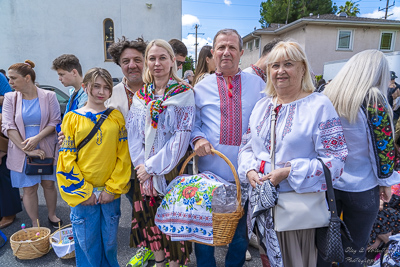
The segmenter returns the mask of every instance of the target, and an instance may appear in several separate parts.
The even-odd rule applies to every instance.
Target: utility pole
[[[387,8],[379,8],[378,11],[382,11],[385,10],[385,15],[384,19],[387,19],[388,16],[393,15],[391,14],[388,15],[388,12],[389,8],[393,7],[395,5],[395,1],[393,1],[393,4],[389,6],[389,0],[387,0],[386,7]],[[379,0],[381,1],[383,0]]]
[[[195,26],[195,33],[187,33],[190,34],[195,34],[195,69],[197,66],[197,45],[198,47],[197,36],[200,35],[204,35],[204,33],[198,33],[198,30],[199,26],[197,23]]]

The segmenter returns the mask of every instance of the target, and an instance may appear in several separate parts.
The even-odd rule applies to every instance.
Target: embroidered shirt
[[[163,111],[158,113],[157,120],[157,126],[155,129],[152,124],[152,117],[150,111],[150,104],[160,99],[154,96],[147,106],[144,95],[138,91],[134,96],[132,105],[129,112],[126,124],[128,135],[129,150],[133,165],[137,166],[141,164],[145,165],[146,172],[153,175],[153,184],[158,193],[165,194],[167,185],[164,176],[174,169],[186,152],[189,144],[191,132],[193,128],[195,115],[194,98],[193,90],[185,90],[163,101]]]
[[[207,139],[215,149],[221,152],[228,158],[237,169],[237,158],[242,134],[246,131],[250,115],[253,108],[256,103],[262,96],[262,91],[266,84],[256,76],[240,71],[232,78],[232,98],[229,97],[225,81],[221,81],[222,77],[215,74],[208,76],[195,85],[196,116],[195,127],[191,137],[191,143],[201,138]],[[233,182],[234,178],[229,166],[224,161],[216,155],[207,155],[209,156],[199,157],[198,163],[199,171],[202,172],[207,170],[212,172],[228,181]]]
[[[366,115],[360,108],[355,123],[351,123],[345,118],[340,118],[342,122],[344,134],[348,147],[349,152],[344,170],[344,171],[338,182],[334,184],[334,188],[340,190],[348,192],[362,192],[373,188],[378,185],[383,186],[389,186],[400,183],[400,174],[395,170],[390,177],[385,179],[379,179],[374,146],[371,137]],[[381,144],[377,144],[378,147],[385,148],[388,144],[384,142]],[[388,155],[388,157],[392,157],[393,160],[395,155]]]
[[[291,166],[289,177],[281,182],[279,191],[315,192],[327,190],[323,169],[316,157],[320,157],[331,170],[333,183],[337,182],[343,170],[346,157],[348,152],[340,120],[330,100],[324,95],[314,93],[301,99],[281,106],[276,123],[275,165],[275,169]],[[238,159],[239,163],[238,173],[242,182],[248,182],[246,175],[249,170],[260,170],[261,161],[265,161],[264,170],[265,174],[271,171],[271,161],[270,157],[271,141],[270,125],[273,102],[271,97],[265,97],[256,104],[250,118],[249,128],[243,137]]]
[[[102,113],[94,114],[80,114],[74,111],[65,115],[62,126],[65,137],[59,152],[59,157],[57,165],[57,176],[58,184],[61,196],[69,205],[73,207],[88,199],[92,195],[93,188],[104,186],[106,191],[111,194],[114,194],[116,198],[128,191],[131,172],[131,165],[127,140],[127,132],[125,128],[125,123],[122,114],[117,110],[113,110],[101,126],[99,131],[95,135],[79,152],[78,162],[76,161],[77,155],[76,148],[89,133],[92,129],[95,123],[100,117]]]
[[[247,68],[242,71],[246,72],[251,73],[258,76],[264,81],[266,82],[267,81],[267,77],[265,72],[264,70],[260,68],[255,65],[251,64],[250,67]]]

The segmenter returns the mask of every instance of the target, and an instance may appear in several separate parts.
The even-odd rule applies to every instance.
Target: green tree
[[[185,63],[183,64],[182,71],[182,75],[184,74],[186,70],[190,70],[194,71],[194,61],[191,55],[185,58]]]
[[[294,21],[307,16],[311,13],[315,15],[320,14],[335,14],[337,10],[337,7],[334,3],[333,5],[331,0],[268,0],[261,3],[260,8],[260,13],[261,17],[259,21],[264,29],[268,23],[290,23]]]
[[[354,2],[350,1],[346,1],[345,6],[340,6],[339,9],[338,13],[342,13],[343,12],[347,14],[349,16],[356,16],[360,13],[360,9],[358,8],[359,4],[355,4]]]

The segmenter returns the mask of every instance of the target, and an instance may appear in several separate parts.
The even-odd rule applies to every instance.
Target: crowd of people
[[[398,118],[392,111],[398,109],[397,98],[400,94],[394,80],[397,76],[391,71],[383,52],[368,49],[353,56],[331,82],[315,92],[317,85],[303,48],[296,41],[276,39],[266,45],[259,60],[243,71],[238,67],[244,51],[242,38],[235,29],[222,29],[215,35],[212,46],[204,46],[200,51],[197,69],[186,71],[182,80],[177,73],[185,61],[187,50],[181,41],[174,39],[167,41],[157,39],[147,43],[141,38],[129,40],[124,37],[109,47],[108,51],[125,76],[115,87],[110,73],[102,68],[92,68],[84,75],[78,58],[73,55],[61,55],[53,61],[52,69],[56,71],[62,84],[70,89],[70,98],[63,118],[54,92],[43,90],[35,85],[35,64],[29,60],[8,67],[8,79],[0,74],[0,103],[2,107],[2,133],[10,139],[3,149],[0,136],[1,175],[0,184],[0,229],[9,226],[21,210],[19,187],[23,190],[23,204],[33,227],[38,226],[38,186],[42,185],[48,211],[48,222],[56,228],[64,223],[56,216],[57,184],[61,197],[71,208],[70,218],[73,230],[77,266],[119,266],[117,258],[117,235],[120,216],[121,195],[126,195],[132,207],[131,247],[140,248],[126,266],[144,266],[152,259],[156,266],[182,266],[187,264],[193,249],[190,241],[174,241],[156,226],[155,217],[169,183],[178,176],[178,167],[191,147],[199,158],[195,161],[199,172],[209,171],[234,184],[236,179],[225,161],[212,153],[213,149],[222,152],[237,170],[244,194],[249,197],[244,201],[244,214],[239,221],[225,258],[225,267],[244,266],[250,236],[256,234],[263,267],[333,266],[319,255],[315,242],[316,227],[279,231],[270,209],[277,203],[275,198],[270,207],[260,210],[259,200],[271,197],[265,192],[274,192],[278,202],[287,192],[301,194],[327,191],[324,164],[331,173],[337,209],[348,229],[353,240],[342,237],[345,259],[339,266],[365,266],[367,247],[375,248],[398,230],[382,231],[376,220],[389,213],[400,217],[397,212],[383,210],[383,205],[397,207],[399,197],[392,197],[392,186],[400,183],[400,176],[397,170],[394,120]],[[213,246],[195,243],[196,266],[216,267]],[[26,157],[53,158],[51,173],[31,175]]]

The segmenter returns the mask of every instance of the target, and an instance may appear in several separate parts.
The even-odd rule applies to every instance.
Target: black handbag
[[[26,163],[25,174],[28,175],[52,175],[54,170],[54,158],[44,158],[43,160],[38,157],[34,157],[28,156],[26,159]]]
[[[317,158],[321,163],[323,167],[327,186],[327,196],[329,209],[331,216],[328,227],[318,228],[316,230],[316,244],[318,251],[319,256],[326,262],[344,262],[344,251],[342,243],[342,235],[346,238],[352,242],[352,239],[348,230],[345,224],[340,218],[337,213],[335,198],[331,177],[331,172],[320,158]]]

